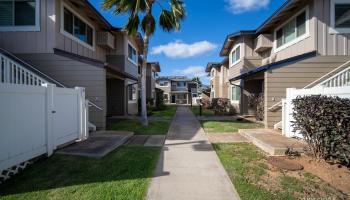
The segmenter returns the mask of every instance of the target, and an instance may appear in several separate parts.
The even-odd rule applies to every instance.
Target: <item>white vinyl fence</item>
[[[282,107],[282,133],[287,137],[297,137],[302,138],[302,135],[298,133],[293,131],[293,129],[291,125],[294,120],[292,115],[293,111],[293,107],[292,100],[299,96],[319,95],[336,96],[343,98],[350,98],[350,86],[336,87],[326,87],[319,86],[309,89],[303,89],[287,88],[286,99],[285,98],[282,102],[283,109]]]
[[[34,86],[0,83],[0,172],[3,170],[41,155],[46,154],[50,156],[57,147],[63,144],[78,140],[85,140],[88,136],[88,101],[85,100],[85,92],[84,88],[76,88],[72,89],[64,88],[59,88],[51,84],[47,84],[42,87]]]

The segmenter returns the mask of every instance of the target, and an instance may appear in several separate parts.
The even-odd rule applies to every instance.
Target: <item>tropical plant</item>
[[[185,15],[185,8],[183,0],[102,0],[102,6],[104,10],[112,10],[115,15],[126,14],[129,16],[126,24],[124,27],[125,30],[129,35],[134,36],[138,34],[141,28],[143,35],[143,57],[141,81],[141,112],[142,124],[146,126],[148,125],[147,115],[146,100],[146,76],[145,78],[146,71],[149,43],[150,38],[155,32],[157,24],[156,20],[154,16],[155,9],[154,8],[156,5],[160,10],[160,14],[158,19],[158,23],[160,27],[164,30],[168,32],[175,30],[179,30],[181,28],[180,23],[184,19]]]
[[[293,110],[293,116],[295,120],[293,122],[294,131],[298,131],[302,134],[304,139],[308,144],[311,151],[316,158],[320,159],[324,159],[328,161],[337,161],[345,165],[350,167],[350,99],[315,95],[313,96],[309,96],[299,97],[293,100],[294,107]]]
[[[201,83],[200,77],[195,77],[191,79],[193,80],[191,81],[197,82],[200,87],[202,86],[202,81]]]

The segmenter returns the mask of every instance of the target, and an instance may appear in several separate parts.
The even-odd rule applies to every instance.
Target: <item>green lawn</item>
[[[21,173],[12,178],[3,185],[0,185],[0,199],[85,199],[108,199],[141,200],[145,198],[150,181],[160,154],[160,148],[142,147],[126,147],[124,146],[101,159],[96,159],[72,156],[56,155],[48,159],[42,160],[37,162]]]
[[[202,108],[202,116],[215,116],[215,115],[214,111],[207,109]],[[191,108],[193,113],[195,114],[193,115],[199,116],[200,114],[200,107],[198,106],[192,106],[192,108]]]
[[[214,147],[222,163],[242,200],[267,200],[274,199],[278,200],[299,199],[322,199],[346,199],[346,196],[333,188],[320,179],[304,171],[294,172],[289,172],[272,169],[267,163],[265,155],[256,147],[248,143],[233,143],[229,144],[213,144]]]
[[[153,110],[152,113],[152,115],[150,116],[155,117],[161,117],[165,119],[172,119],[176,112],[177,108],[177,106],[165,106],[167,107],[163,110],[159,110],[161,111]]]
[[[120,131],[132,131],[137,135],[166,135],[170,126],[170,121],[149,121],[149,125],[146,127],[142,126],[140,122],[137,120],[123,120],[112,125],[111,129],[113,130]]]
[[[262,124],[256,123],[249,121],[201,121],[202,126],[204,129],[206,133],[233,133],[238,132],[238,129],[251,129],[262,128],[264,127]]]

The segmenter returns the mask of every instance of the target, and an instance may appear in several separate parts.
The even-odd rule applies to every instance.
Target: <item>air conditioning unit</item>
[[[102,46],[100,47],[106,48],[115,49],[115,37],[109,32],[105,31],[101,31],[97,33],[97,45]]]

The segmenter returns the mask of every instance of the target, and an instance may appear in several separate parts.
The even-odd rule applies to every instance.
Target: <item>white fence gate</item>
[[[292,115],[293,111],[293,107],[292,100],[299,96],[319,95],[336,96],[343,98],[350,98],[350,86],[336,87],[326,87],[319,86],[309,89],[302,89],[288,88],[287,91],[286,95],[286,99],[282,100],[282,133],[287,137],[297,137],[302,138],[302,135],[295,132],[293,130],[292,126],[291,126],[294,119]]]
[[[82,140],[88,137],[88,101],[85,100],[85,92],[84,88],[67,89],[68,88],[60,88],[50,84],[43,87],[2,83],[0,86],[0,172],[3,170],[41,155],[46,154],[50,156],[56,148],[60,145],[77,140]]]

